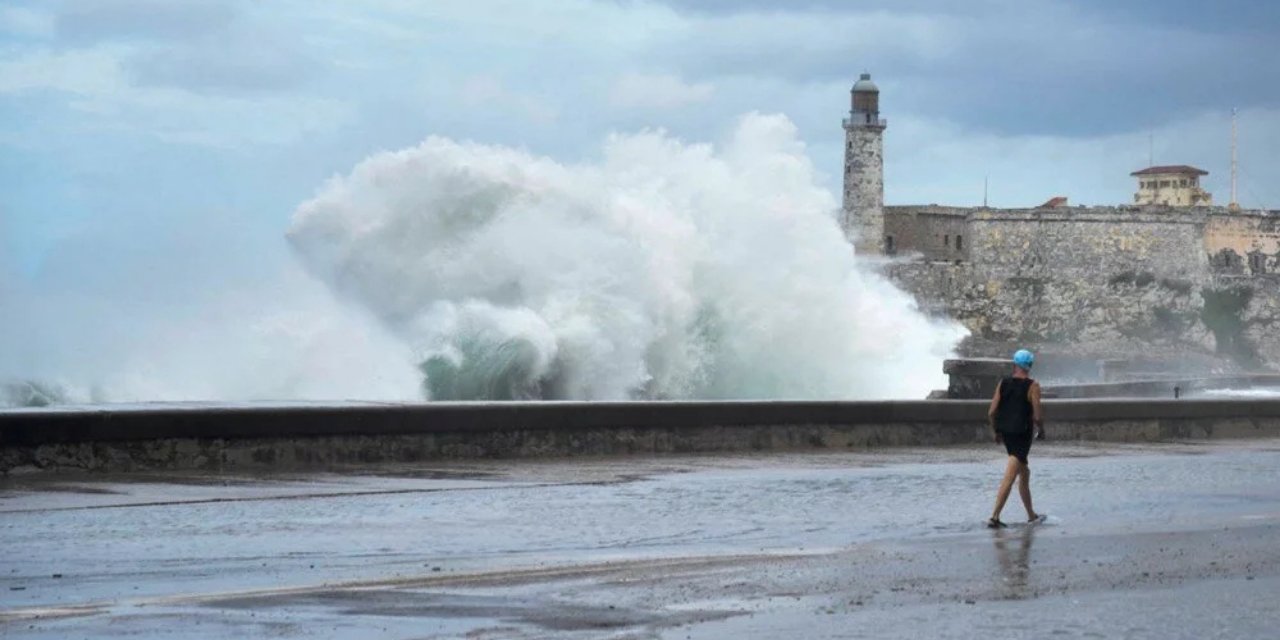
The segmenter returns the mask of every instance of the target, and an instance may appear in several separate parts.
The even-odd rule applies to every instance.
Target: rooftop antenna
[[[1239,205],[1237,199],[1237,174],[1238,170],[1237,153],[1237,108],[1232,107],[1231,130],[1231,191],[1229,209],[1234,210],[1239,210]]]
[[[988,176],[984,174],[984,180],[983,203],[983,208],[988,208]]]

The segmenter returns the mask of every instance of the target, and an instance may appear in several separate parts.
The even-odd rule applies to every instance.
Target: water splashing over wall
[[[330,182],[297,209],[288,236],[307,268],[344,298],[362,304],[416,352],[429,396],[439,399],[812,398],[920,397],[942,383],[941,362],[964,332],[956,324],[926,319],[903,292],[858,263],[835,221],[836,200],[822,188],[791,123],[782,116],[745,115],[724,145],[685,144],[658,131],[610,137],[597,164],[566,165],[519,151],[432,137],[413,148],[374,155]]]

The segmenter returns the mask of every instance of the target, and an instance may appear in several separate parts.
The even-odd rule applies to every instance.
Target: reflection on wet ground
[[[1022,599],[1028,597],[1028,580],[1030,569],[1030,556],[1036,530],[1039,524],[1025,524],[1014,528],[993,530],[994,547],[997,563],[1000,569],[1002,593],[1007,599]]]
[[[1280,569],[1280,441],[1142,446],[1038,443],[1033,451],[1035,504],[1052,514],[1046,523],[992,531],[983,527],[1005,460],[995,448],[922,449],[872,453],[459,463],[361,473],[247,477],[14,478],[0,485],[0,631],[7,637],[164,637],[179,622],[192,638],[307,634],[322,627],[330,637],[602,637],[760,637],[853,637],[887,623],[904,637],[971,637],[941,621],[958,617],[979,626],[1015,605],[1112,593],[1122,600],[1146,589],[1193,588],[1201,582],[1238,578],[1240,589],[1273,584]],[[1064,633],[1106,632],[1086,614],[1063,607],[1052,612]],[[1175,637],[1196,625],[1146,627]],[[995,633],[1016,633],[1016,624]]]

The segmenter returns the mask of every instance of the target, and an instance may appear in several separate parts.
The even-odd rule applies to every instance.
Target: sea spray
[[[69,296],[22,290],[9,300],[25,313],[6,318],[0,333],[0,408],[76,404],[194,401],[221,402],[262,401],[421,400],[420,374],[403,342],[362,309],[335,301],[332,294],[293,264],[281,272],[265,271],[258,283],[205,292],[162,309],[120,304],[110,296]]]
[[[821,187],[793,124],[783,116],[745,115],[724,145],[686,144],[659,131],[609,137],[598,164],[564,164],[517,150],[432,137],[413,148],[371,156],[345,176],[335,177],[296,210],[287,236],[306,267],[342,297],[366,307],[416,354],[428,396],[438,399],[817,398],[919,398],[941,383],[941,361],[965,332],[957,324],[925,318],[910,298],[856,259],[835,221],[836,201]]]

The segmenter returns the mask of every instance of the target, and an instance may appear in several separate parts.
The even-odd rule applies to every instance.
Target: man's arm
[[[1044,434],[1043,415],[1041,401],[1041,389],[1038,382],[1033,382],[1029,390],[1028,394],[1033,410],[1033,422],[1035,426],[1037,439],[1044,439]]]
[[[992,431],[994,438],[998,443],[1001,439],[1000,434],[996,429],[995,420],[1001,395],[1000,390],[1002,383],[998,383],[989,407],[988,414],[988,423]]]

